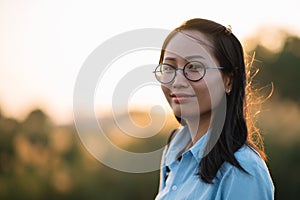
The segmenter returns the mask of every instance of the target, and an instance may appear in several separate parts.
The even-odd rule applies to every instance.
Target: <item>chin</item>
[[[190,106],[186,108],[183,107],[185,106],[172,106],[172,108],[173,112],[176,117],[179,117],[186,120],[188,119],[192,119],[199,118],[200,121],[200,112],[196,111],[198,110],[193,107],[190,107]]]

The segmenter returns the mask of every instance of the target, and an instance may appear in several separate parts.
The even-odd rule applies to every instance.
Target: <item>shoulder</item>
[[[226,162],[224,163],[220,169],[221,174],[223,174],[229,171],[246,175],[248,174],[254,176],[260,173],[264,174],[269,175],[269,172],[267,166],[265,162],[260,156],[258,152],[256,151],[251,147],[247,145],[243,145],[238,151],[236,151],[234,155],[237,160],[241,166],[247,173],[246,173],[234,166]]]
[[[167,140],[167,144],[168,146],[179,131],[181,129],[177,128],[173,130],[170,134]]]
[[[274,199],[274,186],[266,164],[264,161],[256,151],[250,147],[245,145],[235,153],[235,157],[242,167],[246,172],[245,172],[230,164],[226,162],[223,164],[217,174],[217,180],[219,187],[219,195],[231,197],[227,199],[239,199],[242,197],[247,197],[246,199]]]
[[[268,169],[266,164],[257,151],[248,145],[244,145],[237,151],[234,154],[237,160],[240,164],[248,173],[253,175],[259,172],[263,172],[268,173]]]
[[[268,168],[264,160],[260,156],[258,152],[256,152],[251,146],[245,145],[234,154],[237,160],[241,166],[247,173],[230,164],[226,162],[222,165],[218,173],[218,178],[225,180],[229,180],[235,182],[240,183],[244,182],[248,187],[251,187],[251,183],[255,187],[259,186],[261,188],[268,188],[268,190],[273,190],[273,184]]]

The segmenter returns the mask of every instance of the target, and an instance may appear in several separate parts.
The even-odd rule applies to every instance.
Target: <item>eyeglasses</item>
[[[175,79],[177,70],[182,70],[184,77],[190,81],[195,82],[199,81],[205,76],[206,72],[206,70],[211,69],[223,69],[223,67],[205,67],[203,63],[196,61],[192,61],[187,63],[186,63],[183,68],[177,68],[170,64],[162,63],[158,65],[153,73],[154,73],[156,78],[160,83],[165,84],[171,83]]]

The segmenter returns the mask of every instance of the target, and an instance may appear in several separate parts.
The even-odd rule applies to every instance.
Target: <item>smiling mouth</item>
[[[196,95],[186,94],[177,94],[171,93],[170,96],[174,102],[180,104],[178,103],[183,103],[187,102],[192,98],[196,97]]]

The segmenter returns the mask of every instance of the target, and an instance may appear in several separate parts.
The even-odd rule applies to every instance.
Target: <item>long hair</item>
[[[258,129],[256,128],[249,111],[249,105],[251,105],[251,99],[245,97],[251,97],[251,90],[249,72],[246,71],[246,67],[244,54],[242,46],[238,39],[227,28],[222,25],[210,20],[196,18],[187,21],[170,33],[166,39],[163,45],[160,58],[160,63],[163,61],[165,49],[169,42],[178,31],[191,30],[198,31],[205,35],[208,38],[212,45],[209,50],[219,62],[220,66],[224,67],[221,72],[232,76],[232,88],[230,94],[225,96],[227,104],[224,124],[220,135],[216,140],[213,147],[209,147],[209,141],[206,148],[207,153],[205,153],[199,165],[199,170],[198,174],[203,181],[207,183],[213,183],[212,181],[216,176],[217,172],[223,163],[227,162],[247,173],[241,166],[233,154],[244,145],[248,145],[258,151],[262,158],[265,159],[265,155],[261,136]],[[210,141],[214,134],[214,123],[219,123],[213,120]],[[178,122],[184,125],[185,121],[177,117]]]

